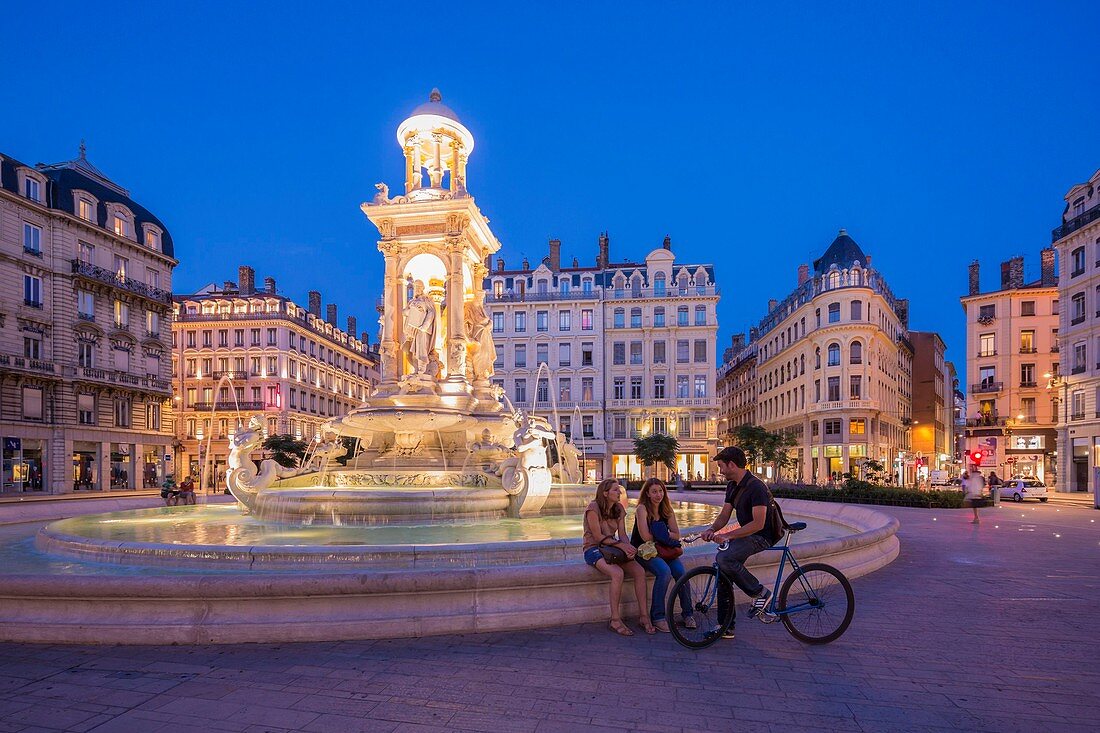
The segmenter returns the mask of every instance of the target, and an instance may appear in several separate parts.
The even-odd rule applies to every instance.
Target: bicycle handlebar
[[[701,534],[698,533],[685,536],[680,540],[684,543],[691,544],[701,540]],[[729,540],[725,540],[721,542],[716,542],[712,539],[711,541],[716,543],[719,551],[727,550],[729,545]]]

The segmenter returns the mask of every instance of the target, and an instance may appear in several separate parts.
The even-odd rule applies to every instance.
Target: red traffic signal
[[[975,450],[970,453],[971,462],[975,464],[980,465],[983,455],[983,453],[979,450]]]

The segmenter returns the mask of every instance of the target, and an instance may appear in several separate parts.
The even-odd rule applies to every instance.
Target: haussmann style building
[[[240,266],[237,280],[208,285],[195,294],[175,296],[173,368],[175,443],[180,469],[198,477],[204,464],[208,465],[207,477],[225,475],[229,438],[235,433],[239,420],[246,422],[255,414],[263,415],[266,435],[285,434],[308,441],[316,438],[324,421],[344,414],[361,403],[379,381],[377,350],[370,349],[366,331],[356,337],[356,318],[348,316],[346,331],[337,325],[337,306],[329,303],[323,319],[321,292],[310,290],[306,309],[277,291],[274,278],[265,278],[263,289],[256,289],[254,268]]]
[[[169,377],[171,278],[175,265],[172,237],[163,223],[88,161],[83,144],[76,159],[53,165],[29,165],[0,153],[0,435],[3,441],[3,476],[0,491],[65,493],[80,490],[108,491],[158,486],[167,471],[172,439],[161,411],[171,396]]]

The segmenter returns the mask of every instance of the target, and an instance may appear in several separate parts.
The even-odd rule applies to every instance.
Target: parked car
[[[1014,478],[1003,483],[999,489],[1001,499],[1011,499],[1016,502],[1021,502],[1025,499],[1037,499],[1041,502],[1047,502],[1047,490],[1045,485],[1042,481],[1032,478]]]
[[[954,477],[949,479],[948,479],[944,485],[950,487],[962,487],[962,481],[960,477]]]

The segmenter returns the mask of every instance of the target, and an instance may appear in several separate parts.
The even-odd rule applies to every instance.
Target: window
[[[28,359],[41,359],[41,342],[38,336],[24,336],[23,341],[23,356]]]
[[[695,307],[695,325],[700,326],[707,324],[707,319],[706,306],[700,305]]]
[[[516,344],[514,350],[514,363],[516,368],[525,368],[527,365],[527,361],[526,344]]]
[[[654,309],[654,327],[665,327],[665,309],[662,307],[658,307]]]
[[[1075,390],[1072,394],[1072,415],[1071,419],[1076,420],[1084,419],[1084,414],[1085,392],[1082,390]]]
[[[619,438],[626,438],[626,417],[621,415],[615,415],[612,420],[613,428],[612,428],[614,437]]]
[[[862,364],[862,343],[859,341],[853,341],[850,347],[850,364]]]
[[[828,323],[836,323],[840,321],[840,303],[833,303],[828,305]]]
[[[1085,252],[1084,247],[1078,247],[1071,252],[1072,268],[1071,277],[1075,277],[1084,273],[1085,269]]]
[[[515,380],[515,398],[517,403],[524,403],[527,401],[526,382],[526,378],[520,378]]]
[[[23,419],[28,420],[43,420],[43,389],[36,387],[29,387],[25,386],[22,390],[22,409]]]
[[[537,380],[536,387],[536,402],[545,402],[549,401],[549,386],[547,378],[542,378]]]
[[[131,423],[131,401],[127,398],[115,399],[115,425],[118,427],[130,427]]]
[[[78,423],[84,425],[95,425],[95,397],[91,394],[78,394],[77,406],[78,410]]]
[[[654,295],[658,297],[662,297],[666,295],[666,278],[664,273],[657,273],[654,279]]]
[[[1021,316],[1035,316],[1035,301],[1021,301]]]
[[[117,236],[126,236],[128,233],[127,221],[120,215],[116,213],[112,218],[112,229]]]
[[[862,319],[862,301],[854,301],[850,303],[851,311],[851,321],[858,321]]]
[[[536,311],[536,328],[537,332],[548,332],[548,311]]]
[[[581,400],[587,402],[593,401],[594,387],[594,379],[591,377],[582,377],[582,393]]]
[[[688,306],[680,306],[677,310],[677,326],[685,326],[689,325],[688,320]]]
[[[1020,353],[1036,353],[1034,338],[1035,334],[1034,330],[1025,330],[1020,332]]]
[[[541,279],[537,281],[537,292],[540,294],[546,294],[548,291],[549,282],[545,279]]]
[[[689,340],[677,340],[677,363],[687,363],[690,361],[689,356]]]
[[[625,309],[621,308],[616,308],[613,312],[613,328],[625,328]]]
[[[632,376],[630,379],[630,399],[635,400],[639,400],[643,398],[642,389],[643,391],[642,380],[642,376]]]
[[[559,352],[558,365],[564,367],[571,366],[571,344],[567,342],[563,343],[559,343]]]
[[[707,395],[707,379],[705,375],[695,375],[694,380],[694,398],[705,398]]]
[[[839,401],[841,399],[840,394],[840,376],[833,376],[827,378],[827,392],[826,401],[831,402]]]
[[[548,353],[549,348],[547,343],[536,344],[536,365],[541,364],[549,364]]]
[[[159,236],[156,231],[146,227],[145,232],[145,244],[149,249],[158,250],[160,249],[159,242]]]
[[[667,362],[666,355],[666,342],[662,340],[653,342],[653,364],[664,364]]]
[[[1036,402],[1035,398],[1029,397],[1021,399],[1021,412],[1024,416],[1024,421],[1030,423],[1036,422]]]
[[[625,399],[625,377],[615,377],[613,380],[613,399],[620,400]]]
[[[94,222],[94,207],[91,202],[85,199],[79,199],[78,204],[78,216],[82,219],[89,222]]]
[[[586,279],[582,281],[582,292],[587,295],[592,293],[593,287],[593,283],[591,279]]]
[[[866,420],[863,418],[852,418],[849,422],[849,435],[863,435],[866,431]]]
[[[689,379],[687,375],[677,375],[677,392],[676,397],[679,399],[685,399],[689,397]]]
[[[984,366],[979,368],[980,389],[991,389],[996,382],[996,371],[994,366]]]
[[[625,365],[626,361],[626,347],[625,342],[615,342],[613,345],[613,365]]]
[[[849,395],[849,399],[856,400],[862,399],[861,386],[861,376],[857,375],[850,375]]]
[[[652,432],[655,434],[668,434],[668,429],[667,418],[662,416],[656,416],[652,418]]]
[[[78,241],[78,258],[83,264],[94,265],[95,261],[94,253],[95,249],[94,245],[82,241]]]
[[[567,310],[559,311],[559,332],[567,332],[571,330],[571,311]]]
[[[23,230],[23,244],[24,252],[39,256],[41,255],[41,228],[32,224],[24,223]]]
[[[41,280],[38,276],[24,275],[24,304],[31,307],[40,308],[43,306]]]
[[[492,317],[492,333],[504,333],[504,312],[493,312]]]
[[[243,329],[235,329],[234,334],[234,343],[235,347],[244,347],[244,342],[245,342]]]
[[[1074,344],[1073,361],[1072,374],[1078,374],[1084,372],[1086,368],[1086,342],[1079,342]]]
[[[1071,300],[1072,308],[1071,314],[1072,316],[1071,324],[1078,324],[1084,321],[1085,317],[1085,297],[1084,293],[1078,293],[1073,295]]]
[[[161,428],[161,405],[155,402],[151,402],[146,404],[146,429],[155,430],[159,431]]]
[[[94,299],[94,294],[87,291],[77,290],[77,313],[79,318],[85,320],[94,321],[95,304]]]
[[[160,332],[159,313],[150,310],[146,312],[146,334],[153,336],[159,336]]]
[[[499,300],[503,295],[504,289],[504,285],[503,281],[499,280],[495,280],[493,283],[493,296]]]
[[[978,356],[981,357],[996,356],[995,339],[995,333],[986,333],[979,336],[979,351]]]
[[[815,350],[815,369],[821,369],[821,351],[819,346]]]
[[[519,311],[514,314],[514,327],[516,333],[525,333],[526,329],[527,313],[523,311]]]
[[[642,365],[642,343],[639,341],[634,341],[630,343],[630,365]]]
[[[78,363],[80,367],[87,368],[94,368],[94,344],[87,342],[78,342]]]
[[[1020,380],[1021,378],[1021,387],[1036,386],[1035,379],[1035,364],[1031,363],[1021,364]]]
[[[827,365],[830,366],[840,366],[840,347],[838,343],[830,343],[827,348]]]
[[[654,377],[653,398],[656,399],[666,399],[666,377],[663,375],[657,375]]]
[[[277,329],[273,328],[267,328],[267,345],[272,346],[277,345]],[[313,350],[314,345],[312,341],[310,344],[310,352],[312,356]]]
[[[568,295],[570,290],[570,284],[569,280],[563,277],[559,283],[559,290],[562,295]]]
[[[827,436],[831,435],[838,436],[841,434],[841,420],[837,419],[823,421],[824,433]]]
[[[581,366],[593,366],[593,343],[582,343]]]
[[[585,438],[590,438],[594,437],[594,418],[590,415],[582,416],[582,436]]]
[[[640,328],[642,325],[642,312],[640,308],[632,308],[630,314],[630,320],[631,328]]]
[[[1084,213],[1085,207],[1085,197],[1081,196],[1073,202],[1073,217],[1079,216]]]
[[[979,306],[978,322],[988,322],[995,318],[995,304],[988,304]]]
[[[707,363],[707,341],[702,339],[698,339],[694,341],[694,363]]]
[[[572,385],[572,379],[568,377],[559,378],[558,392],[558,396],[557,398],[559,402],[567,402],[572,401],[571,391]]]
[[[581,312],[581,328],[585,331],[589,331],[593,329],[592,318],[592,309],[583,309]]]
[[[119,300],[114,300],[114,321],[116,328],[127,328],[129,324],[129,305]]]
[[[821,402],[821,384],[820,380],[815,380],[814,385],[814,399],[815,403]]]
[[[24,187],[24,193],[27,198],[41,203],[40,182],[36,179],[32,178],[28,176],[25,178]]]

